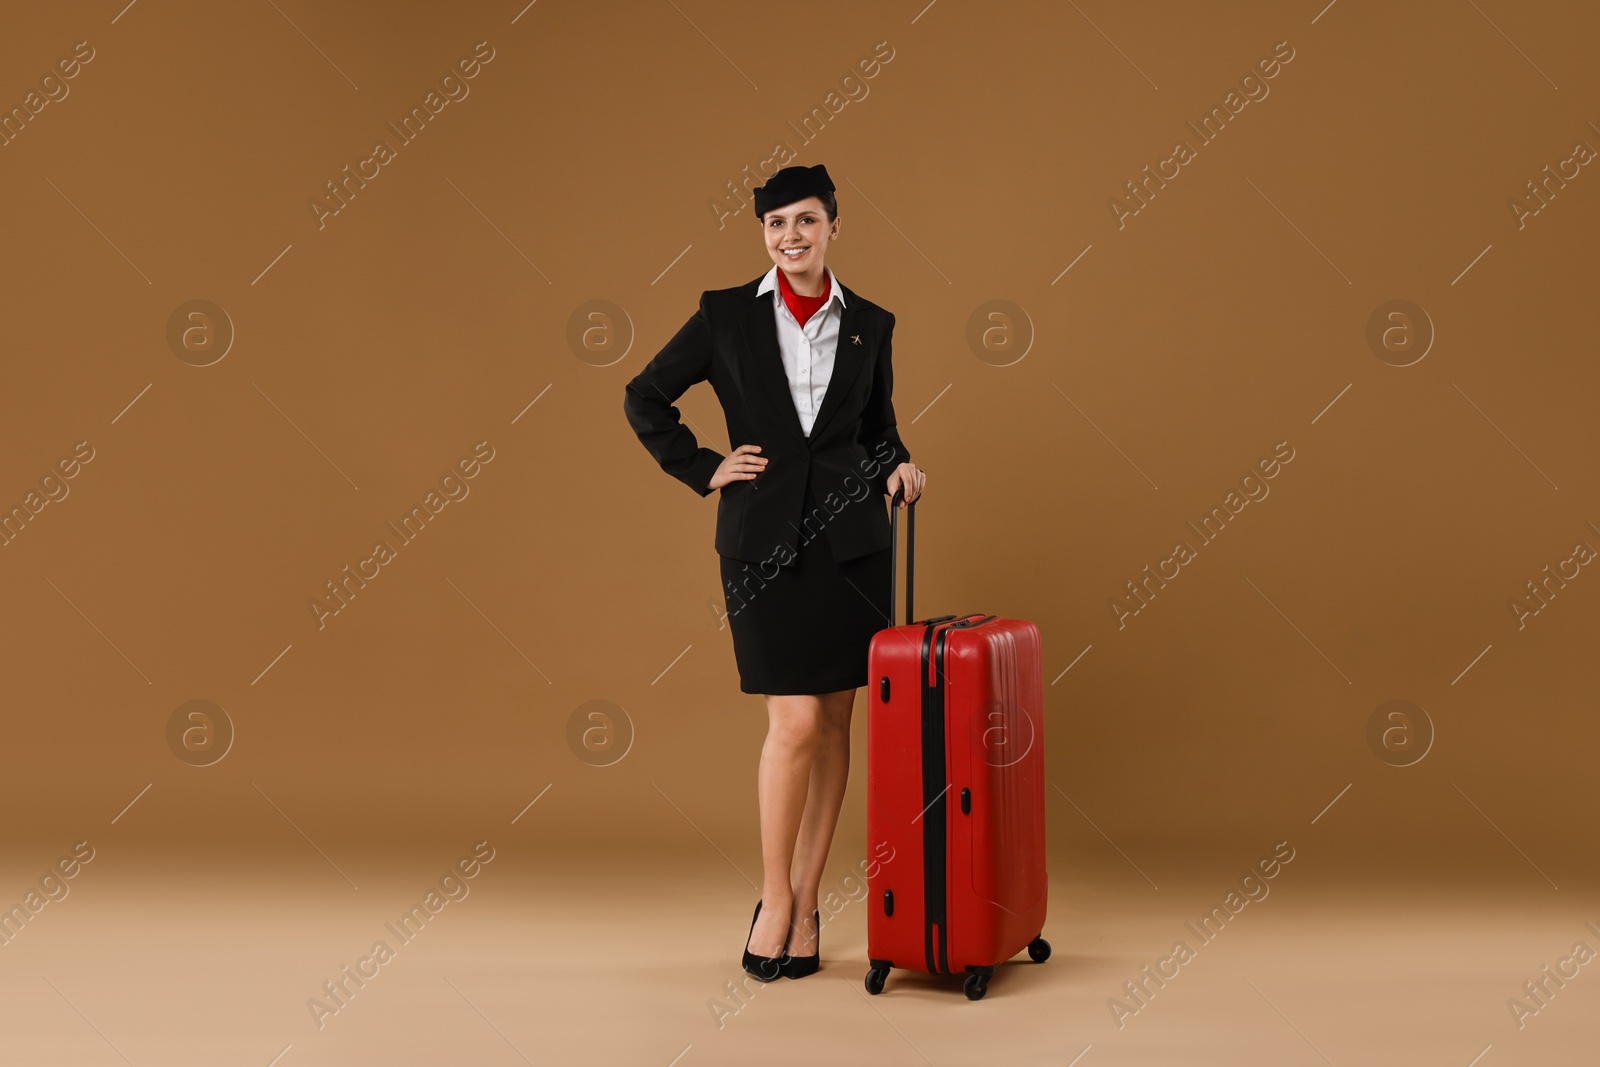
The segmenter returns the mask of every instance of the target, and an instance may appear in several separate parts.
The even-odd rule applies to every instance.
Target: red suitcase
[[[936,974],[965,974],[965,994],[975,1001],[983,996],[995,967],[1026,947],[1035,962],[1047,960],[1051,948],[1041,935],[1047,900],[1045,853],[1041,638],[1035,623],[989,615],[945,616],[912,622],[915,502],[907,508],[906,625],[894,625],[894,580],[891,576],[889,627],[874,635],[869,648],[868,849],[881,858],[868,868],[868,992],[879,994],[893,966]],[[900,491],[892,502],[892,536],[897,546]]]

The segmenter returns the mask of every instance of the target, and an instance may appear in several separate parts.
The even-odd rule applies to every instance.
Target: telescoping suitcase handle
[[[898,517],[899,505],[904,497],[904,489],[896,490],[891,502],[891,521],[889,623],[890,628],[895,627],[895,585],[898,568],[897,562],[898,540]],[[908,517],[906,583],[906,620],[909,625],[916,622],[913,610],[914,536],[916,499],[907,504]],[[995,615],[980,616],[975,614],[966,617],[954,625],[958,626],[979,625],[995,618]],[[945,615],[921,621],[926,624],[936,624],[958,619],[956,615]]]
[[[897,555],[898,547],[898,512],[904,496],[904,488],[896,488],[891,503],[891,547],[890,561],[891,569],[888,619],[890,628],[895,626],[896,593],[895,584],[898,571]],[[916,500],[911,500],[906,507],[908,513],[906,580],[906,623],[914,622],[913,603],[914,539],[914,521]]]

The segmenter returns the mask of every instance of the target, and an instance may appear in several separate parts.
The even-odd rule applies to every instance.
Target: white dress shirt
[[[790,312],[778,284],[779,265],[774,264],[761,281],[756,294],[770,292],[774,302],[779,346],[792,397],[804,433],[809,436],[832,374],[844,299],[843,291],[830,268],[824,267],[829,279],[829,295],[823,305],[801,326]]]

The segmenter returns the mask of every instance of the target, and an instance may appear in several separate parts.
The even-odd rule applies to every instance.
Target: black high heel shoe
[[[763,982],[773,981],[780,976],[780,958],[754,954],[748,949],[749,939],[747,934],[747,941],[742,960],[742,967],[745,971]],[[751,934],[761,909],[761,902],[759,899],[751,922]]]
[[[780,960],[779,970],[784,977],[795,979],[815,973],[820,967],[820,912],[816,911],[814,917],[818,931],[818,952],[804,957],[791,956],[787,950],[787,944]]]

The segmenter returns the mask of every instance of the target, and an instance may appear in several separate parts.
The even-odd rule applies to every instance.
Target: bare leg
[[[758,792],[763,858],[762,910],[748,941],[751,953],[776,957],[782,952],[789,926],[794,896],[790,878],[796,839],[804,810],[813,761],[821,735],[824,698],[812,695],[766,695],[770,727],[763,747],[758,772]]]
[[[820,737],[811,769],[807,798],[796,846],[792,928],[789,935],[788,951],[796,957],[816,954],[818,941],[814,916],[819,904],[820,885],[846,791],[850,759],[850,726],[856,690],[852,689],[823,695]]]

